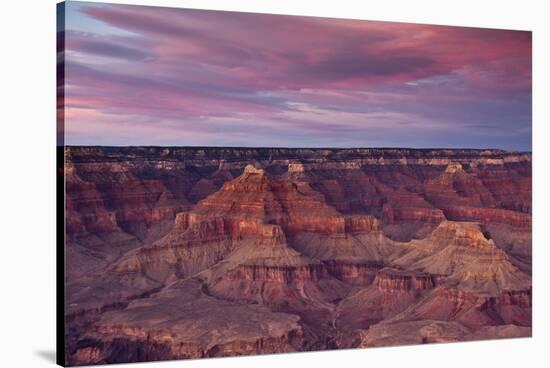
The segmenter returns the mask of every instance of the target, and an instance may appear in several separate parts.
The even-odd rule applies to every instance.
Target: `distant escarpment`
[[[531,335],[531,154],[496,150],[402,149],[313,149],[162,147],[69,147],[65,148],[66,276],[67,362],[77,365],[254,354],[527,336]]]

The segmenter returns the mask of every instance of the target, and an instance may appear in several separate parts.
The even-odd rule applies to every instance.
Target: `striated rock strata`
[[[67,147],[65,151],[66,207],[66,361],[72,365],[144,361],[456,341],[530,336],[532,300],[531,265],[531,154],[496,150],[330,149],[107,147]]]

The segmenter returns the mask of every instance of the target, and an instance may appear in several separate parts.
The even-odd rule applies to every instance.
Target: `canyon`
[[[149,361],[461,341],[531,336],[532,283],[531,278],[532,177],[530,153],[472,149],[324,148],[122,147],[68,146],[64,150],[65,206],[65,361],[70,365],[82,365]]]

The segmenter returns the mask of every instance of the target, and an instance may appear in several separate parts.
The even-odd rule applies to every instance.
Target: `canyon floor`
[[[446,342],[531,336],[531,154],[496,150],[402,149],[316,149],[141,147],[70,147],[65,148],[65,254],[65,321],[66,361],[68,365],[99,364]]]

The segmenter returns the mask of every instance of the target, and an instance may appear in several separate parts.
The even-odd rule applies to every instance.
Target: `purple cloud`
[[[95,5],[82,3],[69,9],[66,36],[66,75],[67,141],[71,144],[160,144],[205,145],[366,146],[495,146],[512,149],[531,150],[531,33],[527,32],[376,22],[118,5]]]

